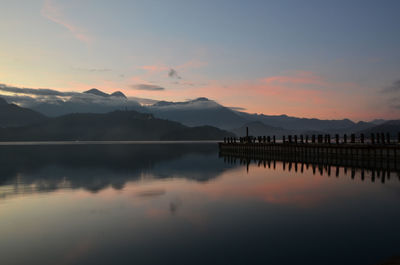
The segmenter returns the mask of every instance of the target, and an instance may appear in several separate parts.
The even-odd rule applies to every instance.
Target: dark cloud
[[[392,98],[388,99],[388,102],[390,106],[391,107],[395,109],[399,109],[400,111],[400,96],[393,96],[395,97],[390,97]]]
[[[41,96],[70,96],[78,94],[75,92],[62,92],[50,89],[46,89],[40,88],[36,89],[30,88],[22,88],[10,86],[8,86],[4,84],[0,84],[0,91],[2,91],[20,94],[25,94]]]
[[[139,90],[159,91],[165,90],[165,88],[155,85],[143,84],[136,84],[138,85],[134,85],[130,86],[134,89]]]
[[[177,71],[171,68],[168,73],[168,76],[171,78],[181,79],[181,78],[177,72]]]
[[[394,82],[393,83],[391,86],[385,87],[382,91],[382,92],[387,93],[393,93],[400,92],[400,80],[398,80]]]
[[[231,109],[237,111],[245,111],[246,109],[247,108],[239,107],[228,107]]]

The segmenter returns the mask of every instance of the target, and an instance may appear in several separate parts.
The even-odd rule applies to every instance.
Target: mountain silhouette
[[[112,94],[108,94],[95,88],[93,88],[87,91],[85,91],[82,93],[97,95],[95,96],[108,97],[116,97],[123,98],[127,99],[127,98],[122,92],[118,91],[113,92]]]
[[[385,133],[385,137],[386,137],[386,133],[389,133],[390,134],[392,138],[396,138],[397,140],[398,134],[399,132],[400,134],[400,120],[390,120],[378,125],[365,129],[360,131],[360,133],[363,133],[367,135],[367,137],[372,133]]]
[[[9,128],[4,128],[0,129],[0,141],[82,141],[133,140],[180,140],[184,139],[199,140],[219,140],[226,136],[233,136],[233,134],[213,127],[199,128],[189,128],[177,122],[155,118],[152,114],[141,113],[134,111],[116,111],[104,114],[84,113],[70,114],[55,118],[50,118],[35,124],[21,127]],[[175,131],[179,137],[173,137]]]
[[[7,101],[0,97],[0,127],[11,127],[27,125],[33,123],[46,120],[47,117],[40,113],[29,109],[20,107],[14,104],[8,104]]]
[[[153,105],[148,107],[148,111],[157,117],[176,121],[188,126],[203,126],[207,125],[217,127],[223,129],[229,129],[240,126],[249,121],[240,116],[229,108],[223,106],[212,100],[203,97],[193,100],[182,102],[173,102],[161,101]]]
[[[284,135],[292,134],[294,133],[293,131],[277,127],[270,126],[263,123],[259,121],[255,121],[253,122],[249,122],[238,128],[230,130],[233,132],[238,136],[245,136],[246,134],[246,126],[249,130],[249,134],[253,136],[271,136],[275,135],[276,137],[281,138],[283,134]]]

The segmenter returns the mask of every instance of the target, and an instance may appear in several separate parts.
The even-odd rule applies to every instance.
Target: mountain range
[[[40,122],[18,127],[0,128],[0,141],[101,141],[156,140],[219,140],[226,136],[233,136],[233,134],[214,127],[196,127],[190,128],[179,123],[161,119],[154,118],[152,114],[146,114],[133,111],[116,111],[104,114],[82,113],[70,114],[54,118],[49,118]]]
[[[33,98],[26,100],[26,96],[20,98],[4,95],[5,99],[18,104],[7,104],[4,100],[0,101],[1,110],[0,121],[0,127],[23,126],[49,120],[47,117],[60,118],[65,115],[77,113],[96,114],[104,114],[117,111],[117,113],[129,112],[146,113],[151,114],[154,119],[176,122],[183,126],[180,132],[172,135],[167,132],[154,138],[164,139],[166,137],[172,139],[195,139],[199,136],[200,128],[194,129],[190,127],[201,127],[202,133],[207,133],[219,135],[217,129],[228,131],[240,136],[244,135],[247,126],[251,135],[272,135],[281,136],[287,134],[349,133],[366,132],[388,128],[393,131],[400,130],[398,123],[379,119],[368,122],[361,121],[356,123],[348,119],[330,120],[311,118],[301,118],[282,115],[253,114],[226,107],[214,101],[204,97],[182,102],[158,101],[149,99],[129,98],[119,91],[109,94],[94,88],[82,93],[74,92],[68,93],[56,92],[62,96],[54,96],[39,100]],[[51,119],[48,123],[53,123],[59,119]],[[77,118],[79,116],[68,116]]]

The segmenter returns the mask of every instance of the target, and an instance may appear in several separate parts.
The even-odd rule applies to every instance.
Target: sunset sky
[[[164,100],[179,101],[201,97],[208,97],[226,106],[243,108],[248,112],[334,119],[349,118],[356,120],[369,120],[377,118],[400,119],[400,1],[348,1],[297,1],[234,1],[198,1],[183,0],[179,1],[69,0],[1,0],[0,47],[0,83],[17,87],[57,89],[63,91],[83,91],[94,87],[109,92],[119,90],[130,96]]]

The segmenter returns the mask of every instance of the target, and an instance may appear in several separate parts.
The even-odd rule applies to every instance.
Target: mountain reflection
[[[192,144],[135,144],[113,145],[66,145],[58,146],[54,145],[22,146],[0,146],[0,196],[5,197],[9,195],[54,191],[60,189],[77,189],[82,188],[93,192],[97,192],[108,187],[116,189],[123,189],[127,181],[133,181],[148,178],[160,179],[165,178],[183,178],[195,181],[206,181],[216,178],[227,169],[233,167],[218,159],[216,144],[196,144],[195,149]],[[142,194],[142,196],[152,196],[155,194]]]

